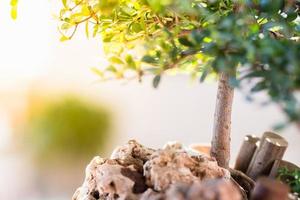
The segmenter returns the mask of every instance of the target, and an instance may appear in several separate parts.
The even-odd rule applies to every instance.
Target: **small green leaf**
[[[258,92],[263,90],[267,88],[266,83],[263,81],[259,82],[255,85],[255,86],[251,88],[251,92]]]
[[[203,71],[201,75],[200,80],[201,83],[204,82],[204,81],[206,78],[209,72],[209,68],[207,66]]]
[[[234,88],[238,87],[240,85],[240,81],[238,80],[234,77],[230,77],[229,82],[230,86]]]
[[[205,34],[199,31],[195,30],[194,30],[191,32],[191,36],[194,41],[199,44],[200,43],[201,43],[205,36]]]
[[[287,21],[289,21],[290,22],[295,20],[296,19],[298,14],[296,13],[298,12],[292,12],[288,14],[287,15],[287,19],[286,17]]]
[[[153,80],[153,84],[152,82],[154,88],[157,88],[159,85],[161,79],[161,75],[156,75]]]
[[[67,0],[62,0],[62,3],[65,8],[68,9],[67,2]]]
[[[111,65],[107,67],[106,70],[112,72],[113,73],[117,73],[118,70],[117,69],[114,65]]]
[[[154,57],[147,55],[146,55],[142,58],[142,62],[149,63],[149,64],[153,64],[157,63],[156,59]]]
[[[62,42],[69,40],[70,40],[70,38],[64,35],[62,35],[60,39],[61,43]]]
[[[12,19],[15,20],[17,17],[17,12],[18,0],[11,0],[10,3],[11,6],[11,10],[10,14]]]
[[[136,64],[132,56],[131,55],[127,55],[125,58],[125,60],[129,68],[134,69],[136,69]]]
[[[72,25],[69,23],[63,23],[60,28],[62,29],[60,30],[65,30],[69,29]]]
[[[90,69],[92,70],[91,71],[96,74],[102,78],[104,77],[104,73],[100,70],[94,67]]]
[[[11,0],[10,3],[10,4],[12,7],[17,6],[18,2],[18,0]]]
[[[109,58],[109,61],[116,64],[124,64],[124,63],[121,59],[116,56],[113,56]]]
[[[274,125],[273,125],[272,129],[275,131],[282,131],[283,129],[287,127],[287,123],[285,122],[280,122],[282,123],[278,123]]]
[[[13,6],[11,9],[11,18],[15,20],[16,18],[17,20],[17,6]]]
[[[142,26],[138,23],[132,23],[131,26],[132,31],[136,33],[138,33],[143,30]]]
[[[89,38],[89,21],[86,21],[85,25],[85,29],[86,37]]]
[[[178,39],[180,40],[179,41],[182,45],[190,47],[194,46],[192,42],[190,42],[186,37],[182,37]]]
[[[95,24],[95,26],[93,28],[93,36],[94,38],[97,34],[99,29],[99,24]]]

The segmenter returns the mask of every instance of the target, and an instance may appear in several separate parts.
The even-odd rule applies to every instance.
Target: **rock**
[[[150,187],[148,190],[144,192],[140,199],[141,200],[165,200],[165,196],[164,193],[158,192],[153,191]]]
[[[225,169],[218,166],[216,161],[209,157],[203,155],[195,156],[190,156],[187,152],[183,151],[176,146],[176,148],[169,147],[161,150],[159,150],[152,154],[151,159],[144,164],[144,175],[146,179],[146,183],[149,187],[153,187],[156,191],[163,191],[167,189],[171,184],[178,183],[192,183],[196,181],[209,179],[216,178],[230,178],[230,173]]]
[[[128,143],[122,146],[116,148],[113,152],[110,158],[113,159],[118,159],[124,162],[125,163],[129,163],[134,164],[137,168],[138,166],[138,170],[142,171],[143,165],[145,162],[149,160],[151,156],[155,151],[155,150],[145,147],[134,140],[129,140]]]
[[[106,194],[110,197],[116,197],[124,199],[129,195],[134,196],[133,194],[137,194],[142,193],[146,190],[146,186],[144,182],[144,177],[132,166],[122,166],[117,162],[113,162],[116,160],[108,160],[110,161],[100,165],[97,169],[96,174],[96,178],[97,188],[100,194]]]
[[[242,197],[238,189],[230,180],[218,179],[211,179],[213,180],[209,180],[199,183],[194,183],[190,188],[188,195],[187,200],[200,200],[198,199],[205,200],[242,200]]]
[[[84,182],[82,186],[77,189],[72,198],[72,200],[94,200],[99,199],[99,193],[97,190],[96,175],[96,171],[97,167],[105,162],[105,160],[98,156],[94,158],[93,158],[89,165],[87,166],[86,171],[86,177]]]
[[[191,184],[181,183],[178,183],[171,185],[167,191],[166,192],[166,200],[186,200],[188,199],[188,195]]]
[[[117,148],[108,160],[100,157],[96,157],[91,161],[86,170],[86,177],[82,186],[78,188],[73,197],[73,200],[193,200],[197,198],[203,200],[214,200],[215,195],[225,195],[221,200],[227,200],[225,192],[236,192],[230,186],[220,182],[214,184],[218,187],[213,190],[213,185],[205,182],[208,180],[219,178],[229,180],[230,174],[226,169],[219,167],[214,159],[204,155],[192,155],[185,151],[180,143],[167,144],[164,149],[156,150],[144,147],[132,139],[125,145]]]
[[[117,159],[102,159],[99,157],[95,157],[92,161],[87,168],[86,173],[86,178],[84,183],[75,193],[72,200],[87,200],[106,199],[110,200],[117,199],[128,199],[133,200],[138,198],[137,196],[142,193],[147,189],[145,183],[144,177],[134,166],[129,163],[123,164],[126,163]]]
[[[166,200],[241,200],[242,198],[241,194],[240,194],[238,189],[230,180],[222,179],[213,179],[200,182],[202,181],[195,182],[192,184],[175,184],[171,185],[169,189],[166,192]]]

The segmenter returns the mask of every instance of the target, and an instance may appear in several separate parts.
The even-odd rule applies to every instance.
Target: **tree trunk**
[[[211,156],[216,158],[218,165],[225,168],[229,168],[230,152],[230,146],[231,118],[232,104],[233,102],[234,90],[229,84],[229,77],[226,73],[221,73],[219,79],[217,95],[215,111],[214,117],[213,136],[211,144],[212,144],[211,151]]]

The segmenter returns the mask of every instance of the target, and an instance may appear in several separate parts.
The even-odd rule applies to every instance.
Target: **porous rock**
[[[218,179],[212,179],[199,183],[195,183],[190,187],[187,200],[241,200],[242,196],[239,190],[236,185],[233,184],[230,180]]]
[[[78,188],[73,197],[73,200],[194,200],[198,199],[205,200],[215,200],[209,196],[203,196],[203,190],[212,191],[212,187],[205,181],[218,178],[229,181],[230,175],[228,171],[218,166],[216,161],[208,156],[200,155],[192,155],[186,152],[179,143],[174,143],[166,145],[163,149],[155,150],[143,146],[132,140],[125,145],[117,148],[113,153],[109,159],[104,159],[96,156],[87,167],[85,180],[82,186]],[[215,189],[212,193],[216,195],[223,195],[222,191],[233,192],[228,188],[226,186]],[[221,200],[228,200],[222,197]],[[200,196],[202,198],[195,198]]]
[[[160,191],[166,190],[171,184],[178,183],[185,183],[189,184],[200,180],[204,180],[216,178],[230,178],[230,173],[225,169],[218,166],[216,161],[210,157],[203,155],[195,156],[191,156],[181,148],[177,146],[167,146],[165,149],[159,150],[152,154],[151,159],[144,164],[144,175],[146,179],[146,183],[149,187],[153,187],[155,190]]]
[[[86,170],[86,178],[83,185],[76,191],[73,197],[73,200],[92,200],[103,199],[107,200],[122,199],[129,199],[131,200],[138,199],[138,195],[142,193],[147,189],[145,183],[143,175],[132,165],[124,162],[117,159],[102,159],[96,156],[88,166]]]
[[[113,152],[110,158],[113,159],[118,159],[126,163],[134,164],[141,172],[145,162],[149,160],[151,156],[155,151],[155,150],[145,147],[134,140],[129,140],[128,143],[122,146],[117,147]]]
[[[86,168],[86,177],[82,186],[77,189],[72,198],[72,200],[95,200],[99,199],[100,194],[99,193],[97,190],[96,175],[96,171],[97,167],[105,162],[105,160],[98,156],[92,159],[92,160]]]
[[[140,200],[165,200],[165,194],[161,192],[157,192],[150,188],[144,192],[141,197]]]
[[[230,180],[222,179],[210,179],[212,180],[201,181],[195,182],[191,184],[181,183],[172,184],[166,192],[165,199],[166,200],[239,200],[243,199],[238,189]]]

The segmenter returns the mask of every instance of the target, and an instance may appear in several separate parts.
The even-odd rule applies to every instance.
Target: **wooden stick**
[[[258,180],[251,194],[251,200],[287,200],[288,198],[289,191],[289,187],[279,181],[271,179],[265,177],[258,179]]]
[[[255,180],[260,176],[264,175],[268,176],[271,170],[273,164],[275,160],[279,159],[280,160],[283,156],[286,149],[288,145],[287,141],[282,137],[272,132],[265,132],[260,142],[259,149],[258,147],[251,161],[246,174],[250,177]]]
[[[288,169],[290,171],[300,170],[300,168],[296,165],[290,162],[283,160],[276,160],[273,165],[271,171],[269,175],[270,178],[274,178],[278,177],[278,170],[284,168]]]
[[[238,170],[244,173],[246,173],[246,172],[254,154],[258,146],[259,137],[252,135],[246,135],[243,142],[237,157],[234,169]]]

